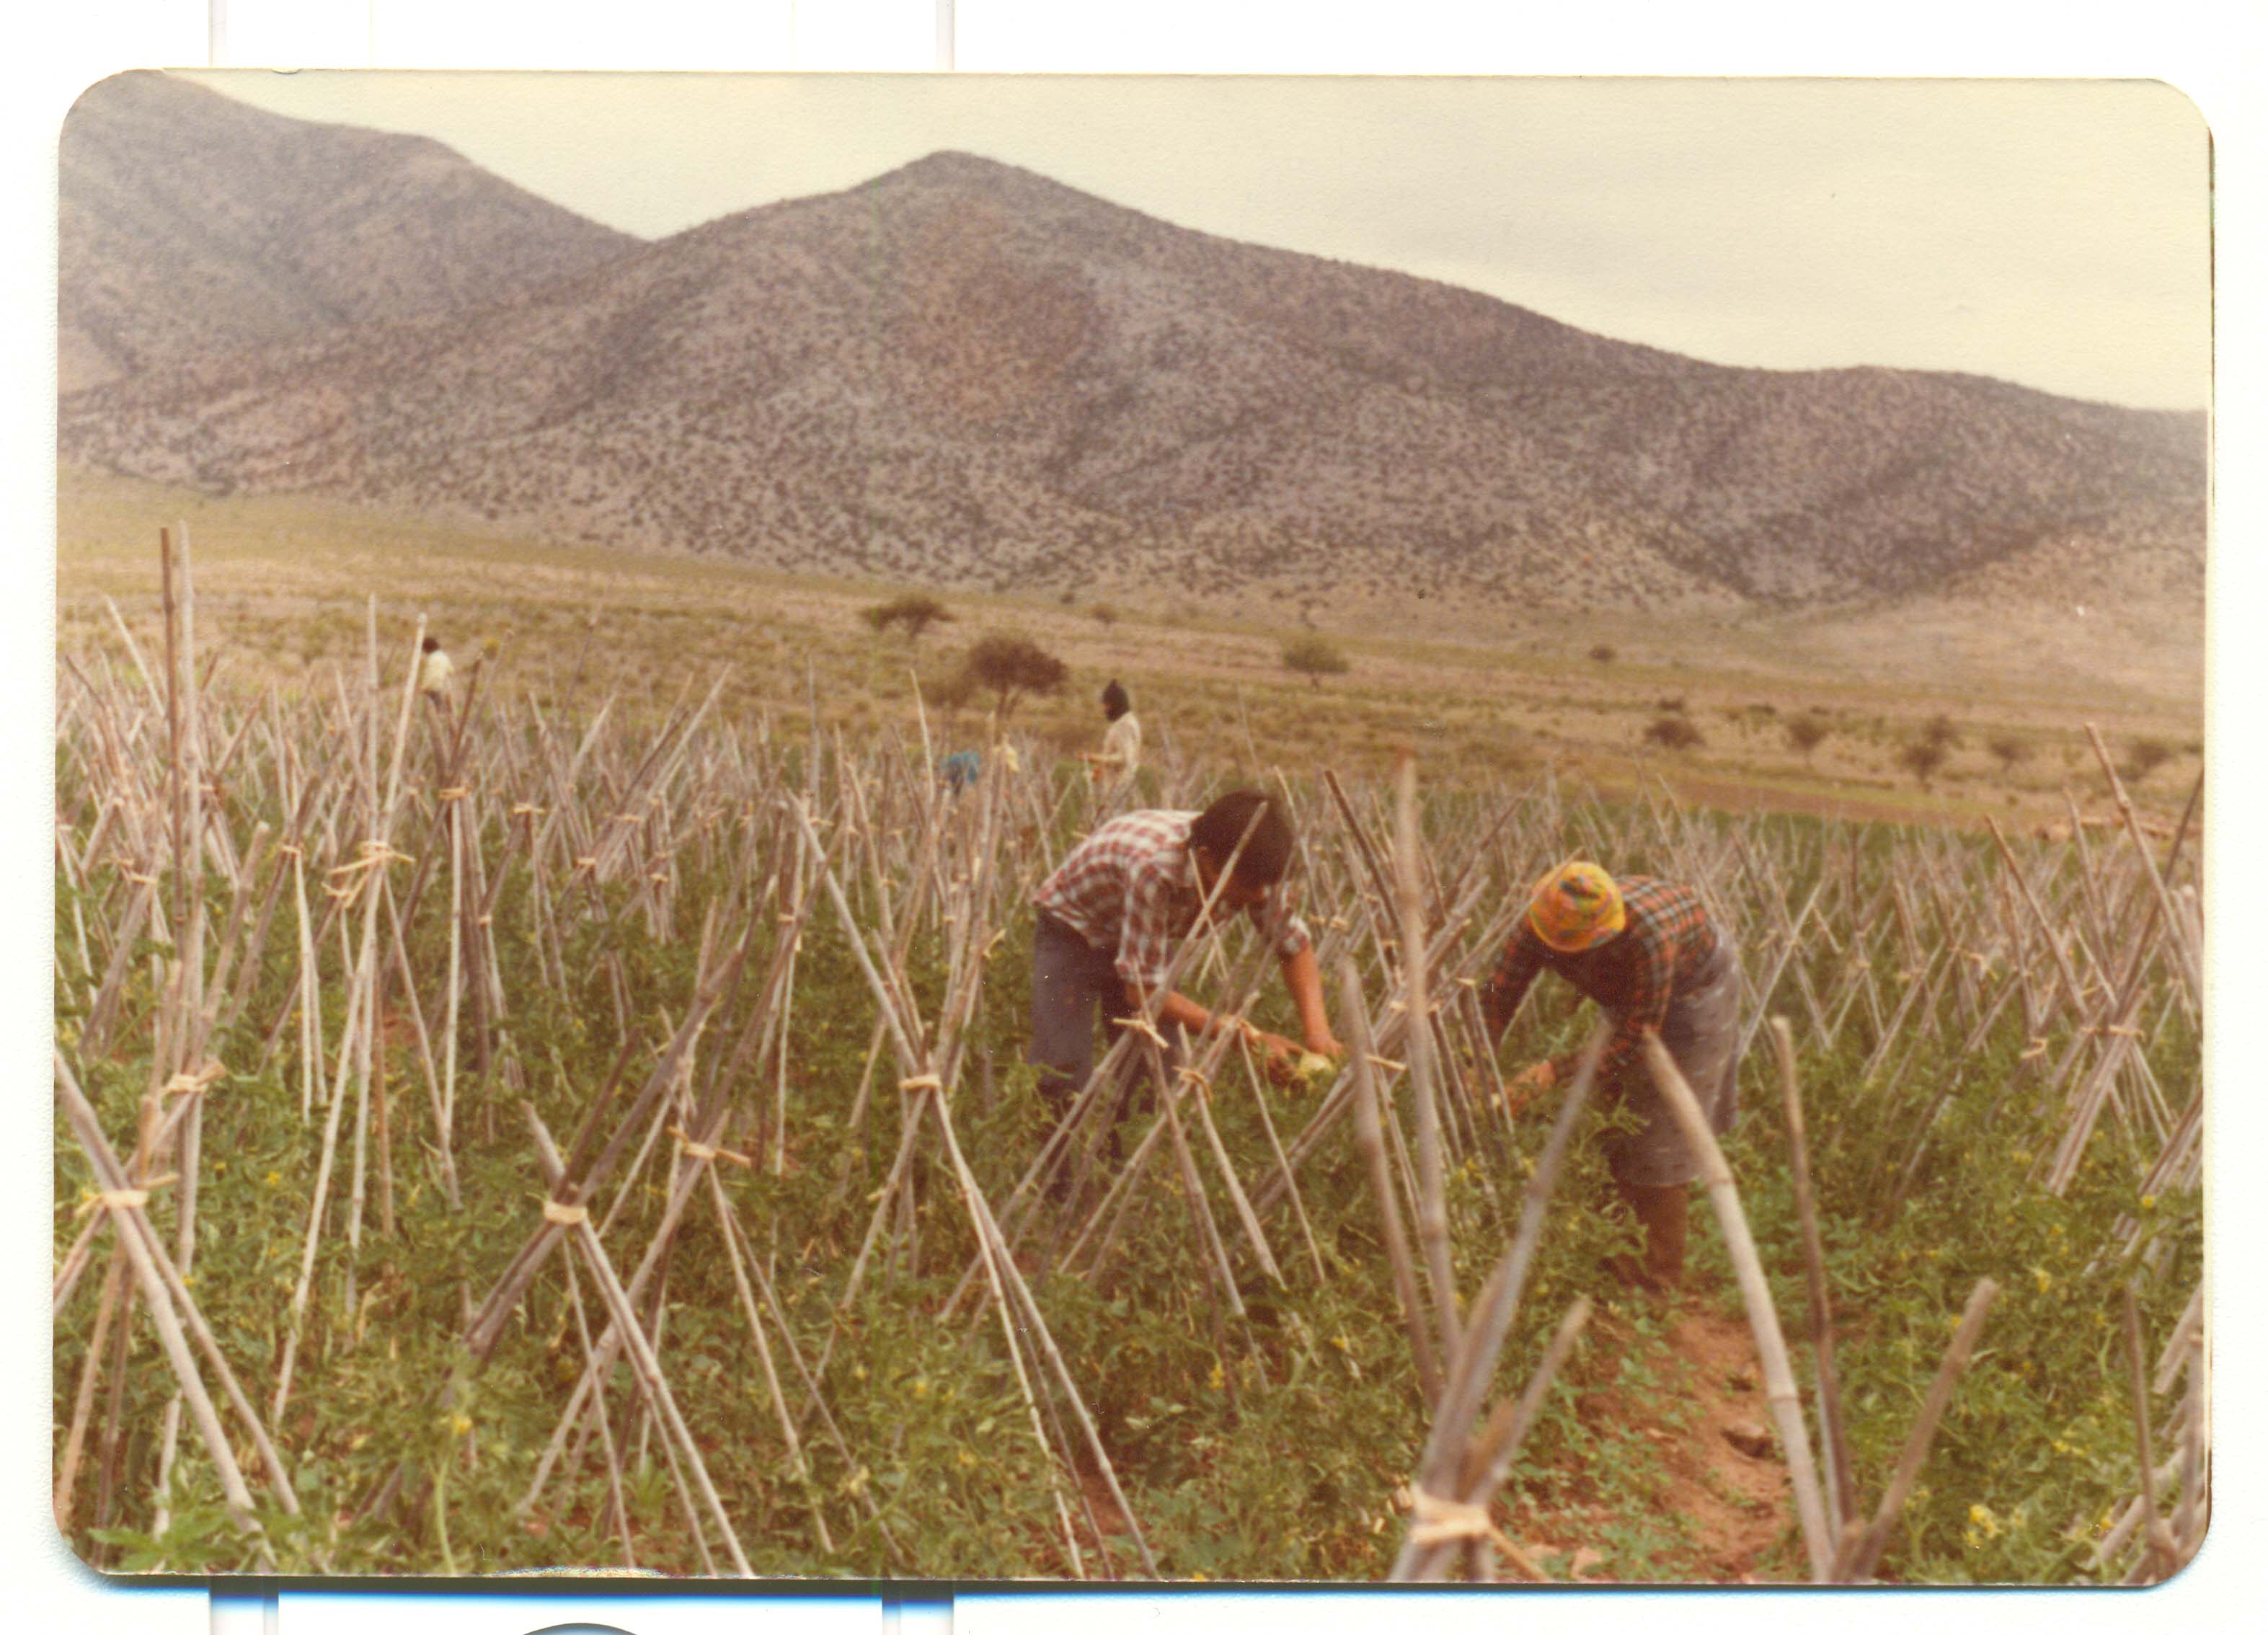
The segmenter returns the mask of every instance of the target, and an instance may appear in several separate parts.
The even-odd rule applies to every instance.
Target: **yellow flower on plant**
[[[1208,1388],[1216,1391],[1225,1389],[1225,1374],[1221,1364],[1217,1360],[1210,1371],[1208,1378]]]
[[[968,1448],[962,1447],[957,1451],[956,1461],[963,1469],[973,1469],[978,1462],[976,1455]]]
[[[2052,1285],[2052,1278],[2044,1269],[2034,1268],[2034,1274],[2037,1287],[2042,1293],[2047,1292]]]
[[[2141,1209],[2146,1211],[2154,1210],[2157,1201],[2154,1195],[2144,1195],[2139,1201]]]
[[[1997,1537],[2001,1530],[1999,1520],[1989,1507],[1981,1503],[1972,1503],[1968,1514],[1972,1524],[1983,1529],[1986,1537]]]
[[[266,1174],[264,1179],[265,1184],[273,1187],[280,1184],[282,1177],[279,1170],[272,1169]]]
[[[928,1382],[923,1379],[917,1378],[909,1382],[909,1391],[917,1398],[924,1398],[927,1396],[930,1388]]]
[[[469,1417],[461,1411],[451,1413],[448,1423],[452,1434],[460,1437],[468,1434],[473,1425]]]

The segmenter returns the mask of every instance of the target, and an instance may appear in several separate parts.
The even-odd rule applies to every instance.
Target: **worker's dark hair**
[[[1107,684],[1101,696],[1101,701],[1107,719],[1114,722],[1127,713],[1130,707],[1130,700],[1125,689],[1118,681],[1114,679]]]
[[[1213,858],[1225,863],[1243,842],[1233,877],[1241,885],[1271,886],[1282,880],[1289,870],[1294,851],[1294,836],[1290,822],[1272,798],[1256,792],[1240,789],[1218,798],[1192,821],[1189,838],[1192,847],[1203,847]]]
[[[423,639],[421,652],[431,652],[438,651],[440,646],[437,637],[428,634]]]

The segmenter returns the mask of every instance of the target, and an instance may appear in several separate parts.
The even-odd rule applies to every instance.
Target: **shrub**
[[[863,610],[861,615],[878,636],[895,625],[903,629],[909,641],[917,641],[932,625],[954,622],[954,616],[939,598],[925,593],[907,593],[885,602],[874,604]]]
[[[2175,751],[2169,744],[2156,739],[2137,740],[2129,746],[2125,763],[2122,770],[2127,780],[2138,782],[2146,779],[2151,773],[2173,757]]]
[[[2016,765],[2029,758],[2032,752],[2031,743],[2012,733],[1998,733],[1988,739],[1985,748],[2000,763],[2004,771],[2012,771]]]
[[[1896,763],[1915,777],[1918,784],[1926,791],[1933,777],[1941,767],[1948,754],[1947,744],[1926,734],[1908,743],[1901,749],[1896,758]]]
[[[1107,603],[1098,603],[1089,609],[1090,615],[1099,625],[1108,628],[1117,622],[1119,615],[1116,608]]]
[[[1616,651],[1612,645],[1602,643],[1594,646],[1589,650],[1588,657],[1594,661],[1602,665],[1613,663],[1616,656]]]
[[[1674,751],[1681,751],[1702,746],[1705,740],[1699,729],[1682,715],[1667,714],[1659,717],[1646,728],[1642,735],[1644,740]]]
[[[1308,679],[1311,688],[1319,688],[1321,676],[1346,674],[1351,667],[1348,659],[1336,645],[1322,636],[1310,634],[1300,637],[1286,644],[1282,650],[1281,661],[1285,667]]]
[[[1926,723],[1921,733],[1921,741],[1934,745],[1943,750],[1948,750],[1959,745],[1961,741],[1959,731],[1948,716],[1940,713]]]
[[[991,634],[982,638],[971,647],[963,661],[963,670],[973,688],[997,694],[996,709],[1004,719],[1025,694],[1051,695],[1060,691],[1070,677],[1068,666],[1023,635]]]
[[[1826,720],[1815,715],[1805,715],[1791,718],[1786,723],[1785,731],[1788,743],[1809,762],[1817,747],[1830,735],[1831,729]]]

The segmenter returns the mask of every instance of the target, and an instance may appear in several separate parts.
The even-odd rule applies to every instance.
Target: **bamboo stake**
[[[1815,1582],[1828,1582],[1833,1567],[1833,1542],[1829,1536],[1800,1404],[1769,1287],[1738,1199],[1733,1176],[1705,1115],[1658,1035],[1649,1030],[1644,1037],[1647,1063],[1656,1084],[1678,1122],[1690,1150],[1699,1160],[1746,1305],[1764,1375],[1768,1405],[1778,1433]]]

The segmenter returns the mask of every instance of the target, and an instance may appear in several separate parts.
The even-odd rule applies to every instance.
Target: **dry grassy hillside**
[[[1279,584],[1312,598],[1423,596],[1466,605],[1696,613],[1926,594],[2054,548],[2124,563],[2146,547],[2150,571],[2194,592],[2202,578],[2204,446],[2199,419],[2073,402],[1980,379],[1882,370],[1782,372],[1725,368],[1601,338],[1469,291],[1190,232],[1002,164],[940,153],[853,189],[725,217],[500,309],[349,330],[199,363],[76,396],[64,406],[61,446],[72,462],[223,492],[305,491],[599,545],[699,553],[798,571],[881,577],[970,590],[1134,591],[1164,578],[1215,597]]]
[[[511,302],[530,285],[586,270],[638,242],[510,185],[432,140],[284,118],[159,72],[131,72],[99,82],[75,104],[59,139],[62,391],[309,334]]]

